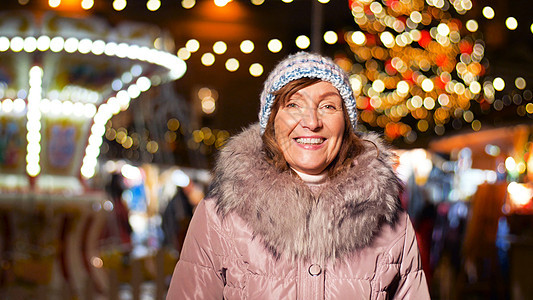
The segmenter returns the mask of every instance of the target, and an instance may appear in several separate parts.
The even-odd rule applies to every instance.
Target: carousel
[[[174,42],[168,33],[151,25],[128,22],[111,25],[104,20],[95,17],[73,18],[51,13],[36,14],[25,11],[2,12],[0,20],[0,276],[0,294],[7,297],[17,295],[32,298],[43,291],[72,296],[102,292],[108,288],[108,279],[102,270],[103,262],[98,253],[98,240],[108,214],[114,207],[107,194],[98,186],[99,155],[106,124],[113,115],[128,109],[130,103],[150,89],[182,77],[186,71],[186,63],[173,54]]]

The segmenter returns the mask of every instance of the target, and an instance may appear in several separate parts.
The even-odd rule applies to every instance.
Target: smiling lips
[[[300,138],[295,138],[296,143],[303,145],[308,145],[315,146],[323,144],[326,139],[321,137],[298,137]]]

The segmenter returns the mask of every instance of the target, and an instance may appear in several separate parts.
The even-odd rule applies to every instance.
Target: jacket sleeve
[[[394,296],[394,299],[430,299],[427,281],[423,269],[414,229],[409,218],[406,215],[406,230],[403,253],[402,262],[400,268],[400,279],[397,290]]]
[[[222,244],[224,240],[221,234],[220,220],[216,214],[213,201],[202,200],[196,209],[190,224],[188,230],[179,259],[174,270],[166,300],[181,299],[222,299],[223,288],[222,261],[224,256]]]

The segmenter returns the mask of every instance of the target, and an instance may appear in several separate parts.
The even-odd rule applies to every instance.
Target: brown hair
[[[280,107],[286,103],[290,97],[300,90],[311,85],[321,81],[321,79],[313,78],[301,78],[290,82],[274,93],[275,97],[272,106],[270,115],[262,138],[263,142],[263,148],[266,160],[271,163],[274,167],[280,171],[284,171],[290,168],[284,157],[283,152],[276,141],[274,127],[274,121]],[[345,124],[342,143],[338,154],[328,167],[328,172],[330,176],[334,176],[349,167],[356,156],[362,152],[363,147],[362,140],[357,137],[354,132],[343,101],[342,103],[343,112]]]

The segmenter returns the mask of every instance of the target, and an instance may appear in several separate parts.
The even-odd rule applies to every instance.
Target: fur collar
[[[394,223],[400,209],[398,197],[402,186],[392,168],[392,153],[385,147],[376,134],[370,134],[360,137],[373,143],[365,143],[366,150],[355,160],[351,168],[325,182],[318,193],[314,194],[304,182],[289,172],[281,173],[263,159],[261,136],[257,125],[253,125],[230,140],[220,153],[214,171],[214,180],[211,195],[217,200],[217,211],[223,218],[230,213],[236,213],[251,226],[255,238],[260,238],[268,250],[278,257],[311,259],[326,262],[346,255],[369,245],[384,223]]]

